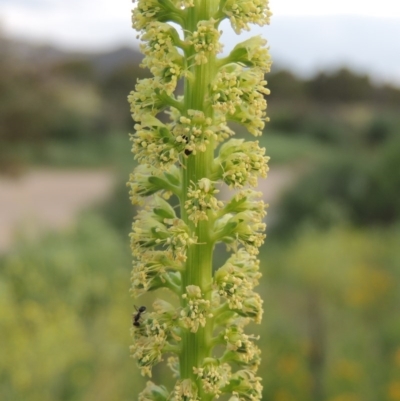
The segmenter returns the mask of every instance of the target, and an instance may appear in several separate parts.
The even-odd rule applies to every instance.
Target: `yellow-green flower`
[[[139,401],[209,401],[224,395],[231,401],[261,401],[262,387],[256,372],[260,362],[260,351],[255,343],[258,338],[244,331],[250,322],[260,323],[263,311],[261,298],[255,290],[261,276],[257,256],[264,239],[266,208],[260,193],[248,187],[257,187],[259,178],[267,178],[269,159],[258,143],[232,137],[235,133],[228,124],[235,121],[256,136],[261,135],[267,120],[265,96],[269,94],[264,76],[270,70],[271,62],[266,41],[258,35],[236,45],[226,58],[219,55],[222,51],[220,23],[228,18],[237,33],[249,29],[249,24],[268,25],[271,14],[266,0],[138,0],[133,12],[133,27],[139,31],[144,57],[141,66],[149,69],[153,77],[140,80],[128,97],[136,132],[131,136],[132,150],[138,163],[129,180],[131,202],[142,207],[132,224],[131,243],[133,262],[131,294],[136,298],[147,292],[163,289],[163,298],[134,313],[131,352],[143,374],[151,377],[153,366],[164,360],[172,373],[173,384],[166,388],[149,381],[139,396]],[[212,267],[215,244],[223,242],[231,255],[217,270]],[[239,191],[229,200],[223,201],[218,197],[221,183]]]

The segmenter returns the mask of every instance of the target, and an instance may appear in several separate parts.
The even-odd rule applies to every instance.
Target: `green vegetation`
[[[387,231],[377,230],[360,231],[351,228],[337,227],[323,234],[312,229],[305,230],[290,246],[283,247],[279,242],[264,248],[265,272],[264,283],[265,301],[269,308],[263,334],[263,350],[266,357],[262,370],[265,374],[264,399],[305,401],[314,400],[395,401],[399,399],[400,369],[400,324],[397,314],[400,303],[399,287],[400,283],[400,252],[397,245],[400,239],[399,227]]]
[[[261,328],[263,363],[260,369],[264,384],[263,400],[323,400],[396,401],[400,379],[400,328],[397,313],[400,307],[400,274],[399,229],[363,232],[348,228],[338,227],[322,235],[312,230],[303,231],[300,237],[289,246],[276,241],[271,235],[261,254],[263,277],[260,291],[265,299],[266,311],[265,321]],[[69,401],[134,400],[144,384],[128,353],[132,306],[127,287],[130,273],[130,257],[126,239],[99,216],[90,214],[83,217],[77,227],[68,233],[47,236],[38,243],[21,242],[13,252],[1,259],[0,280],[0,342],[5,345],[0,362],[0,392],[6,401]],[[156,370],[157,380],[163,382],[162,370]],[[151,304],[153,298],[146,298],[142,304]]]
[[[326,144],[318,142],[308,137],[295,136],[289,137],[282,134],[282,132],[276,131],[270,132],[268,129],[260,139],[261,145],[267,148],[267,153],[271,158],[271,166],[284,165],[292,163],[301,162],[314,165],[330,160],[335,160],[342,155],[343,151],[339,149],[331,147]]]
[[[0,341],[3,346],[0,361],[0,393],[3,400],[11,401],[114,400],[128,400],[138,384],[138,373],[133,369],[128,350],[130,341],[129,330],[132,305],[128,290],[131,262],[125,240],[99,217],[89,215],[83,218],[76,229],[62,235],[49,234],[38,243],[21,242],[14,251],[0,260]]]
[[[130,88],[134,87],[138,78],[145,78],[150,73],[139,67],[141,56],[137,53],[125,49],[106,55],[82,55],[67,54],[52,61],[43,62],[20,60],[11,43],[7,51],[1,52],[0,61],[0,171],[8,171],[34,163],[55,166],[98,166],[110,163],[114,165],[116,159],[125,158],[127,151],[125,144],[126,132],[132,131],[132,120],[126,108],[126,99]],[[397,138],[400,122],[398,111],[400,104],[400,89],[386,85],[380,86],[371,83],[368,77],[358,75],[346,69],[341,69],[329,75],[322,73],[307,80],[299,78],[287,71],[279,70],[268,75],[268,87],[272,90],[269,99],[269,114],[271,118],[262,142],[272,154],[272,163],[284,163],[298,159],[315,163],[331,157],[336,158],[337,153],[371,152]]]
[[[286,237],[290,236],[309,226],[324,230],[340,224],[349,224],[360,227],[391,226],[400,223],[400,141],[392,141],[374,154],[362,154],[357,157],[348,155],[342,158],[328,159],[304,175],[283,197],[280,207],[280,217],[274,233]]]

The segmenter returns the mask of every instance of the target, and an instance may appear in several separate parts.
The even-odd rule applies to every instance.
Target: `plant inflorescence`
[[[147,292],[163,288],[170,290],[168,299],[159,299],[144,313],[136,312],[132,329],[133,343],[131,351],[143,374],[151,377],[153,366],[164,360],[176,382],[169,388],[149,381],[139,396],[140,401],[155,400],[207,401],[226,394],[231,401],[261,399],[262,387],[257,372],[261,354],[255,343],[256,337],[245,333],[245,327],[252,321],[260,324],[262,315],[262,300],[254,290],[260,279],[258,251],[264,240],[266,206],[255,188],[259,177],[266,178],[268,157],[258,143],[234,138],[230,122],[239,123],[255,136],[261,135],[267,118],[265,96],[269,93],[263,76],[269,71],[271,63],[265,39],[257,36],[236,45],[227,57],[219,56],[221,49],[219,24],[228,18],[236,34],[249,29],[249,24],[268,25],[271,14],[266,0],[139,0],[133,11],[133,27],[140,32],[144,57],[142,65],[151,71],[153,78],[139,80],[129,99],[136,132],[132,135],[133,151],[139,164],[131,175],[129,183],[132,203],[143,206],[134,221],[130,238],[134,262],[131,294],[136,298]],[[225,243],[231,256],[221,265],[213,267],[213,252],[217,243]],[[219,186],[224,183],[236,192],[229,201],[218,199]],[[177,85],[183,83],[183,96],[176,95]],[[179,203],[179,208],[171,207],[170,198]]]

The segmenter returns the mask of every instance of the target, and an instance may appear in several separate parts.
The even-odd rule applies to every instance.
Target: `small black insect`
[[[184,152],[185,155],[188,156],[192,154],[192,151],[188,149],[185,149]],[[186,143],[188,143],[188,139],[186,135],[183,135],[183,139],[184,139]]]
[[[135,306],[134,306],[137,313],[132,315],[133,319],[133,326],[138,327],[140,326],[140,322],[141,316],[146,311],[146,307],[145,306],[141,306],[138,308]]]

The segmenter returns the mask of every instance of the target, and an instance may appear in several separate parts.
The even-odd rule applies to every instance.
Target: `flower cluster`
[[[198,393],[198,389],[196,385],[193,381],[189,379],[184,379],[186,380],[178,381],[176,384],[172,394],[172,400],[175,401],[200,401],[200,399]]]
[[[219,191],[215,189],[213,183],[207,178],[202,178],[197,185],[193,184],[188,190],[188,199],[185,204],[185,208],[188,213],[188,218],[193,221],[195,225],[202,220],[208,220],[208,213],[216,212],[224,206],[223,202],[219,201],[215,196]]]
[[[132,27],[138,31],[145,29],[153,22],[159,21],[162,22],[168,21],[181,22],[184,15],[181,8],[193,7],[193,3],[192,0],[185,1],[185,0],[166,1],[156,0],[138,0],[136,6],[132,11]]]
[[[139,396],[139,401],[190,401],[211,400],[221,396],[232,401],[261,401],[262,386],[256,372],[260,362],[260,350],[254,343],[258,338],[246,333],[246,327],[250,322],[260,323],[263,311],[261,298],[255,290],[261,276],[257,254],[264,241],[266,207],[260,193],[251,188],[257,187],[259,178],[267,178],[269,160],[259,143],[233,138],[232,122],[241,124],[254,136],[261,135],[268,117],[266,97],[269,93],[264,76],[270,69],[271,63],[266,40],[257,35],[236,45],[226,58],[219,55],[222,49],[219,26],[224,19],[228,19],[236,33],[249,29],[249,24],[268,25],[271,14],[266,0],[204,0],[200,7],[192,0],[138,0],[132,14],[133,27],[138,30],[144,57],[140,66],[148,69],[153,77],[138,80],[134,90],[128,95],[135,131],[131,137],[132,149],[138,164],[130,176],[128,184],[131,202],[141,207],[134,220],[130,237],[133,260],[131,294],[135,299],[150,291],[168,297],[138,308],[133,315],[131,352],[143,375],[151,377],[153,367],[164,360],[176,382],[168,388],[149,381]],[[212,269],[213,251],[217,243],[224,243],[231,255],[218,269]],[[229,200],[223,201],[218,197],[221,182],[238,191]]]
[[[240,370],[232,375],[230,382],[227,387],[233,390],[233,397],[229,400],[234,401],[256,401],[261,400],[262,396],[262,386],[260,382],[260,377],[255,376],[255,373],[251,370]]]
[[[162,360],[163,351],[167,341],[166,325],[160,325],[158,321],[153,318],[146,319],[146,324],[140,326],[141,330],[134,330],[134,344],[130,347],[131,355],[136,359],[143,375],[152,376],[151,368]]]
[[[211,99],[214,110],[221,115],[226,115],[227,119],[234,121],[243,125],[247,128],[249,132],[255,136],[261,135],[264,127],[264,122],[268,120],[266,113],[267,104],[264,95],[268,95],[271,92],[265,87],[264,72],[260,69],[248,69],[238,64],[228,64],[220,69],[212,84]]]
[[[227,244],[230,249],[237,250],[242,245],[248,253],[254,255],[258,254],[258,248],[263,244],[265,237],[264,233],[266,226],[262,221],[266,214],[266,206],[263,201],[256,199],[262,195],[262,193],[247,189],[240,192],[233,197],[226,205],[222,211],[220,218],[216,220],[214,224],[215,238]]]
[[[139,395],[139,401],[160,400],[167,400],[169,396],[169,393],[167,389],[163,386],[158,386],[153,383],[154,382],[148,381],[145,388]]]
[[[216,271],[214,279],[218,294],[226,299],[230,309],[237,310],[242,310],[244,305],[245,301],[253,296],[253,290],[256,285],[258,285],[258,280],[261,276],[259,269],[259,262],[254,255],[251,255],[241,248],[239,251],[229,258],[223,266]]]
[[[245,334],[243,326],[245,321],[241,321],[233,321],[231,325],[222,333],[223,339],[226,343],[226,351],[222,359],[226,361],[234,361],[241,366],[246,367],[252,370],[257,370],[260,362],[260,350],[253,342],[259,338],[257,337]]]
[[[131,293],[135,298],[149,291],[152,291],[162,287],[166,287],[172,290],[174,290],[180,285],[181,281],[179,272],[182,268],[182,263],[175,259],[171,254],[164,251],[147,251],[137,259],[131,276],[131,284],[132,282]]]
[[[201,289],[197,286],[191,285],[186,287],[187,292],[182,295],[182,299],[187,300],[187,306],[181,310],[181,317],[183,325],[193,333],[196,333],[199,327],[200,326],[204,327],[206,324],[207,318],[212,318],[213,316],[210,310],[210,301],[203,298],[202,297]]]
[[[270,23],[270,18],[272,14],[269,9],[268,0],[227,0],[224,4],[222,12],[228,16],[235,32],[239,34],[243,30],[250,30],[249,24],[255,24],[262,26]]]
[[[133,204],[141,205],[143,206],[145,202],[145,198],[157,192],[167,200],[172,194],[176,194],[179,190],[179,185],[181,181],[181,177],[180,170],[175,166],[171,166],[168,172],[162,171],[150,165],[139,165],[132,174],[130,174],[128,185],[130,189],[130,199]]]
[[[265,73],[269,73],[272,63],[267,46],[266,48],[267,41],[260,36],[256,36],[237,44],[226,59],[222,60],[224,64],[228,64],[231,62],[235,62],[246,66],[247,67],[253,67],[257,68],[261,70]]]
[[[208,62],[207,54],[215,54],[219,53],[222,49],[222,45],[219,41],[220,33],[215,27],[217,21],[211,19],[207,21],[200,21],[197,26],[197,30],[188,38],[188,43],[194,47],[195,53],[195,60],[196,64],[204,64]]]
[[[212,126],[212,121],[210,118],[206,118],[203,112],[201,111],[189,109],[187,112],[187,116],[179,116],[178,120],[174,125],[173,132],[176,138],[176,141],[184,144],[184,149],[186,153],[194,154],[198,151],[204,152],[209,145],[211,139],[217,139],[217,137]]]
[[[218,157],[214,161],[214,168],[216,172],[216,178],[221,179],[228,185],[233,188],[241,188],[247,184],[254,187],[258,182],[258,177],[265,178],[267,177],[269,157],[265,156],[265,148],[260,148],[257,142],[244,141],[243,139],[231,139],[221,146]]]
[[[193,370],[196,375],[201,379],[203,387],[205,393],[212,394],[217,397],[222,393],[222,390],[229,381],[231,374],[231,368],[229,364],[225,363],[221,363],[216,359],[208,358],[200,368],[194,367]]]
[[[186,261],[186,251],[188,246],[196,243],[196,238],[192,236],[188,227],[182,219],[177,218],[174,209],[164,200],[158,196],[154,196],[152,201],[147,208],[140,211],[137,216],[132,226],[132,231],[130,235],[132,253],[140,260],[147,260],[148,250],[153,251],[158,249],[165,250],[167,255],[172,255],[175,261],[180,262]]]
[[[149,26],[141,38],[146,43],[141,45],[141,50],[145,55],[143,60],[141,66],[149,69],[154,76],[159,77],[162,84],[162,88],[167,94],[171,94],[175,90],[178,80],[183,74],[184,61],[176,46],[181,44],[177,31],[170,25],[162,22],[154,21]]]

